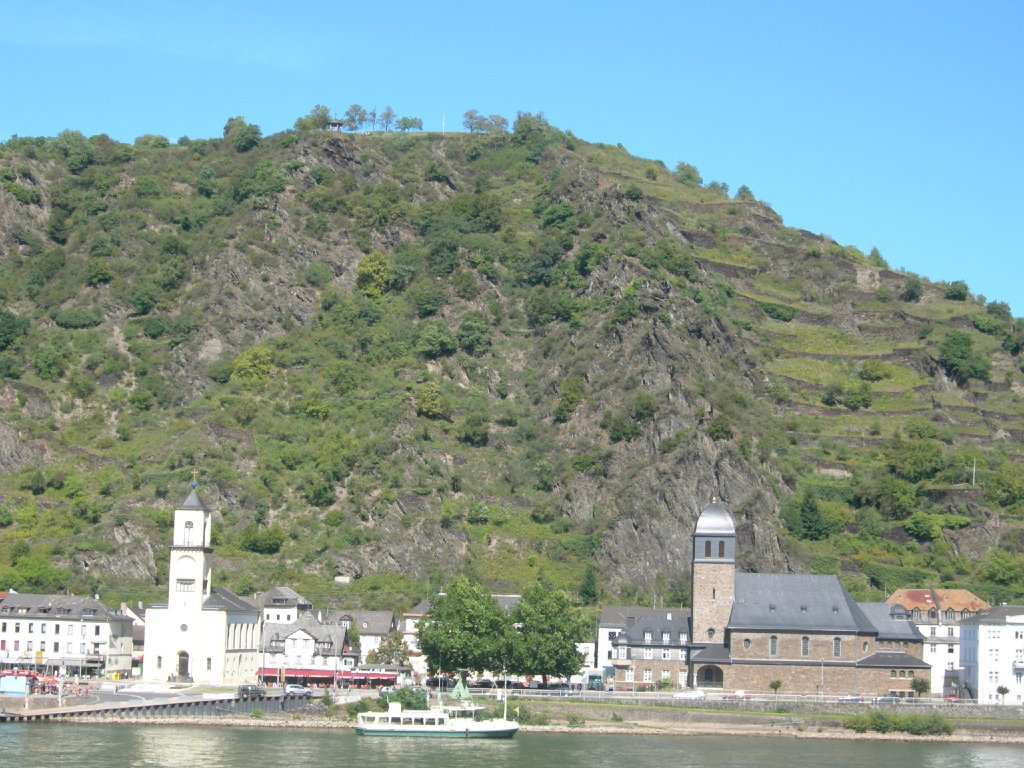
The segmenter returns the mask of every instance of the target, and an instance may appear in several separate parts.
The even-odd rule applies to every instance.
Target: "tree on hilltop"
[[[412,130],[423,131],[423,124],[422,119],[413,117],[407,117],[403,116],[396,121],[396,129],[402,132],[406,132]]]
[[[352,132],[358,131],[367,122],[368,116],[366,111],[360,104],[352,104],[346,111],[343,119],[343,123],[346,129]]]
[[[247,123],[242,115],[228,119],[223,130],[224,138],[229,141],[235,150],[239,152],[246,152],[254,148],[260,143],[262,136],[261,131],[258,125]]]
[[[330,110],[327,106],[321,105],[316,105],[309,114],[296,120],[294,126],[296,130],[303,132],[326,129],[331,120]]]

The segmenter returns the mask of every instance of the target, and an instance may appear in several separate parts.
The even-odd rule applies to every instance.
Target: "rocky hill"
[[[239,117],[227,122],[224,139],[169,141],[146,135],[130,146],[69,131],[54,138],[14,138],[0,146],[0,375],[0,588],[97,591],[109,599],[153,600],[163,594],[170,515],[196,472],[205,502],[216,512],[217,582],[243,593],[285,582],[320,600],[402,608],[455,572],[465,572],[501,591],[540,581],[579,592],[582,599],[684,601],[693,521],[712,494],[726,498],[738,521],[743,569],[839,573],[855,595],[869,597],[900,586],[956,584],[995,600],[1023,594],[1022,327],[1004,304],[971,295],[966,283],[937,284],[887,268],[884,259],[791,227],[743,186],[734,196],[683,162],[674,170],[610,146],[589,144],[533,115],[520,115],[512,129],[467,134],[333,133],[299,120],[296,130],[266,137]]]

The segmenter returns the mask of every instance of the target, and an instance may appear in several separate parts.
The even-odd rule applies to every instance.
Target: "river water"
[[[215,726],[54,724],[40,723],[0,723],[0,764],[6,768],[116,768],[134,766],[180,768],[273,768],[277,766],[324,768],[394,766],[404,768],[674,768],[689,766],[704,768],[748,768],[767,765],[777,768],[854,768],[898,766],[902,768],[1011,768],[1024,764],[1024,747],[1008,745],[915,743],[717,736],[656,736],[521,733],[509,741],[358,737],[349,729],[236,728]]]

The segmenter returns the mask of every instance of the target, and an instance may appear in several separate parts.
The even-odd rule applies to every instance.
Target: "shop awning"
[[[276,678],[280,677],[291,678],[320,679],[356,680],[393,681],[397,679],[397,673],[380,671],[366,671],[346,669],[335,672],[321,668],[283,668],[263,667],[258,670],[258,676],[265,678]]]

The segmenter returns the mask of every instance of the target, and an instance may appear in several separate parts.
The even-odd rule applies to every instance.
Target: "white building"
[[[1024,606],[999,606],[988,611],[984,611],[961,623],[961,663],[964,673],[964,684],[967,689],[967,696],[985,704],[1011,704],[1019,706],[1024,704]],[[999,693],[999,688],[1007,689],[1005,696]]]
[[[326,624],[310,613],[305,613],[294,620],[284,623],[264,623],[261,647],[261,657],[260,678],[269,682],[275,681],[279,683],[293,682],[305,684],[334,684],[351,682],[358,660],[358,651],[351,649],[346,640],[346,629],[339,624]]]
[[[68,674],[103,675],[119,678],[130,676],[132,663],[132,617],[112,611],[96,599],[63,595],[22,594],[11,592],[0,603],[0,665],[7,668],[14,666]]]
[[[933,696],[959,696],[959,688],[962,684],[960,658],[960,624],[980,611],[990,608],[989,604],[966,589],[898,589],[886,600],[888,604],[899,605],[910,612],[912,621],[924,636],[923,660],[931,666],[930,691]]]
[[[258,608],[252,603],[224,589],[213,588],[211,584],[212,553],[211,538],[212,516],[199,499],[194,481],[190,495],[175,512],[168,581],[168,598],[166,604],[153,605],[146,611],[146,637],[142,678],[147,681],[160,682],[171,680],[220,685],[256,680],[257,676],[260,617]]]

